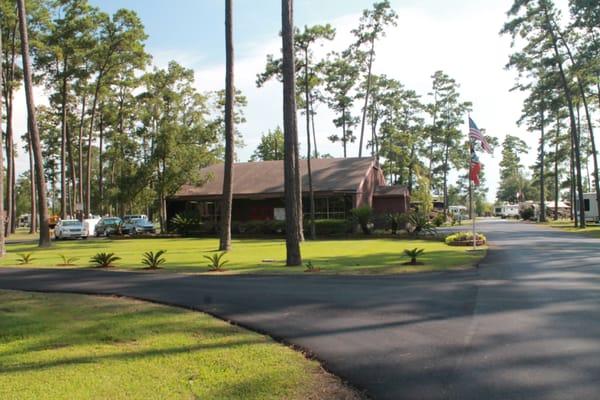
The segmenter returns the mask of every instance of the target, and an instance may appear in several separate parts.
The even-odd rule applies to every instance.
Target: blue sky
[[[119,8],[127,8],[135,10],[140,16],[149,35],[148,46],[149,51],[168,48],[203,54],[207,63],[218,63],[224,59],[224,0],[95,0],[90,2],[106,12],[113,12]],[[234,13],[235,33],[238,57],[244,57],[254,44],[271,39],[279,33],[281,23],[280,8],[281,2],[277,0],[236,0],[234,4]],[[370,5],[371,1],[359,0],[304,0],[295,2],[295,17],[298,25],[319,20],[328,20],[358,11]]]
[[[218,63],[224,59],[224,0],[91,0],[90,2],[110,14],[120,8],[127,8],[135,10],[141,18],[149,35],[148,46],[149,51],[155,50],[174,49],[201,54],[205,63]],[[281,0],[234,0],[234,9],[236,48],[239,57],[245,57],[255,44],[271,39],[279,33],[281,20],[280,11]],[[372,5],[373,1],[369,0],[295,0],[295,15],[296,25],[312,24],[358,13]],[[427,10],[430,14],[451,18],[453,14],[459,14],[473,4],[481,3],[476,0],[458,0],[454,1],[434,0],[406,0],[402,1],[392,0],[392,5],[396,7],[418,7]]]
[[[504,69],[510,51],[510,39],[498,35],[513,0],[391,0],[392,5],[399,16],[398,26],[388,29],[386,37],[377,43],[374,72],[398,79],[409,89],[414,89],[427,102],[433,73],[438,70],[446,72],[460,84],[463,99],[473,102],[473,117],[479,126],[502,141],[506,134],[519,135],[535,150],[537,136],[516,125],[520,115],[523,94],[509,92],[514,83],[515,74]],[[92,4],[111,14],[119,8],[131,8],[140,15],[148,34],[147,51],[152,54],[155,66],[164,67],[172,59],[186,67],[195,69],[196,87],[202,91],[220,90],[224,85],[224,0],[90,0]],[[239,128],[246,146],[238,151],[238,159],[243,161],[249,158],[259,141],[262,133],[281,124],[281,85],[272,81],[260,89],[255,87],[255,75],[263,70],[266,56],[280,52],[280,0],[234,0],[234,36],[236,56],[236,85],[248,98],[248,106],[245,111],[247,122]],[[343,50],[352,40],[350,30],[356,27],[362,10],[371,6],[373,0],[295,0],[295,22],[297,26],[330,23],[337,29],[336,40],[317,51],[322,55],[332,50]],[[320,152],[341,156],[342,146],[328,142],[327,137],[334,133],[333,114],[322,104],[317,110],[317,143]],[[481,155],[489,187],[488,200],[494,200],[499,174],[500,148],[494,156]],[[22,92],[16,97],[15,124],[17,131],[25,131],[25,109],[20,107]],[[18,168],[21,172],[27,168],[27,158],[22,156],[18,160]],[[303,119],[299,118],[301,149],[305,147],[303,137]],[[534,163],[535,151],[530,151],[524,161],[528,164]],[[349,156],[356,156],[357,144],[350,145]],[[38,96],[38,103],[44,103],[44,96]],[[354,109],[357,116],[360,110],[358,104]]]

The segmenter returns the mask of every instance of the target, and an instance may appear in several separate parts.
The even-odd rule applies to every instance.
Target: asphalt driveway
[[[328,369],[376,399],[584,399],[600,397],[600,241],[528,224],[498,221],[479,223],[478,229],[485,232],[494,246],[479,270],[458,272],[389,277],[350,276],[212,277],[173,274],[82,270],[0,269],[0,288],[11,289],[117,294],[205,311],[303,348],[321,360]]]

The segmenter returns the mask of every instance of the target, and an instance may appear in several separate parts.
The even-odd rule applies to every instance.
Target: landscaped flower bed
[[[470,232],[459,232],[450,235],[445,238],[445,244],[452,246],[472,246],[474,241],[473,240],[473,234]],[[486,238],[482,233],[477,233],[475,243],[476,246],[481,246],[486,244]]]

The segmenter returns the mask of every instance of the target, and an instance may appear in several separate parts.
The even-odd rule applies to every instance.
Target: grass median
[[[0,291],[0,398],[5,399],[191,399],[312,399],[329,398],[358,399],[357,395],[334,377],[324,372],[318,363],[307,359],[301,354],[266,337],[229,324],[202,313],[126,299],[66,294],[47,294]]]
[[[546,223],[551,227],[560,229],[564,231],[575,233],[579,233],[589,237],[600,238],[600,225],[592,223],[588,223],[585,228],[574,227],[573,221],[569,220],[561,220],[553,221],[553,220]]]
[[[474,252],[466,247],[451,247],[438,240],[387,238],[360,238],[308,241],[302,243],[302,255],[305,262],[309,261],[323,274],[392,274],[448,270],[473,266],[485,255],[485,248]],[[117,268],[128,269],[140,269],[144,267],[141,261],[142,253],[149,251],[166,250],[163,269],[182,272],[209,273],[208,261],[202,257],[217,252],[218,238],[166,238],[126,239],[91,239],[54,242],[50,249],[41,249],[34,243],[7,244],[8,255],[0,261],[1,266],[16,266],[20,254],[31,254],[32,262],[24,267],[55,267],[62,263],[61,255],[76,258],[75,267],[90,267],[89,259],[97,252],[110,252],[121,258],[115,263]],[[283,239],[269,238],[265,239],[234,239],[231,251],[224,256],[228,262],[223,273],[234,274],[304,274],[305,267],[285,267],[285,243]],[[408,260],[403,253],[405,249],[422,248],[426,250],[419,260],[423,265],[402,265]]]

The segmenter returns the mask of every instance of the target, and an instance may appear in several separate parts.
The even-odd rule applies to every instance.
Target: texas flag
[[[479,178],[479,174],[481,170],[482,166],[475,152],[473,150],[471,153],[470,171],[469,174],[471,180],[477,187],[480,183]]]

